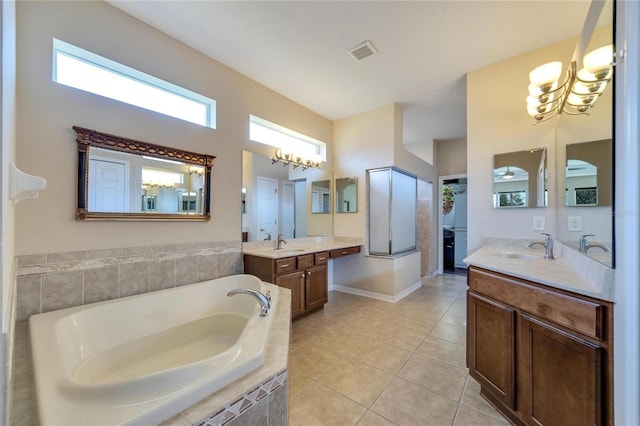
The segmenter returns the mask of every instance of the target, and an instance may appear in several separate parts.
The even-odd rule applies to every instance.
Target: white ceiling
[[[197,1],[181,0],[167,1],[109,0],[112,5],[329,119],[336,120],[393,103],[404,107],[404,143],[416,143],[434,140],[466,138],[466,97],[465,74],[469,71],[578,35],[582,28],[590,2],[582,0],[564,1],[523,0],[517,1],[227,1]],[[370,40],[380,53],[357,63],[346,51],[365,40]],[[611,7],[606,12],[610,23]]]

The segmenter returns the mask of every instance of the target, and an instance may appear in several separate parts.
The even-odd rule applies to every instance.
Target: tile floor
[[[329,300],[324,309],[293,322],[290,352],[289,385],[290,403],[289,426],[406,425],[504,425],[508,424],[479,394],[480,385],[468,376],[465,364],[465,300],[466,276],[441,275],[423,280],[423,287],[396,304],[334,291],[329,293]]]

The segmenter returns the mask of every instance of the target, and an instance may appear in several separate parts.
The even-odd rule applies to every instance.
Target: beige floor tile
[[[350,357],[359,361],[365,363],[382,371],[387,374],[395,374],[406,362],[412,354],[410,351],[406,351],[392,346],[371,341],[367,341],[354,352]]]
[[[319,344],[312,342],[302,347],[294,352],[290,355],[290,369],[294,375],[305,375],[317,380],[319,378],[331,368],[338,363],[341,358],[340,354],[329,349]]]
[[[290,369],[288,376],[289,388],[289,399],[291,400],[298,396],[298,395],[314,382],[315,380],[299,372],[295,373],[294,375]]]
[[[370,407],[392,378],[392,376],[368,365],[350,360],[342,360],[333,368],[320,379],[321,383],[366,407]]]
[[[430,359],[421,355],[414,354],[395,376],[402,378],[422,387],[428,389],[453,400],[459,401],[466,382],[467,374],[466,369],[462,369]]]
[[[290,426],[338,425],[342,426],[355,425],[361,418],[367,409],[346,397],[326,387],[318,382],[315,382],[290,402],[289,423]]]
[[[370,410],[364,414],[361,420],[357,424],[357,426],[392,426],[396,425],[396,424]]]
[[[447,324],[441,322],[434,327],[429,334],[430,337],[434,337],[451,342],[460,344],[464,344],[466,341],[466,327],[455,325]]]
[[[320,335],[316,336],[315,340],[318,344],[334,351],[340,354],[346,355],[352,353],[368,339],[363,336],[357,335],[350,335],[334,330],[327,330]]]
[[[466,368],[466,360],[465,345],[445,341],[434,337],[428,336],[418,348],[416,352],[427,357],[437,360],[456,367],[462,368]]]
[[[462,398],[461,403],[486,413],[495,417],[502,417],[495,408],[484,399],[480,394],[481,386],[472,377],[468,377]]]
[[[509,425],[509,423],[503,418],[494,417],[476,409],[465,405],[466,404],[460,404],[454,421],[453,426],[498,426]]]
[[[466,314],[460,314],[453,312],[448,312],[441,318],[440,322],[447,324],[461,326],[465,326],[466,324]]]
[[[458,406],[456,402],[399,378],[394,378],[373,405],[371,409],[386,418],[399,425],[419,425],[423,426],[434,425],[448,425],[452,423]]]
[[[396,347],[403,350],[413,352],[422,342],[428,334],[426,331],[403,326],[401,323],[395,323],[391,324],[387,324],[379,329],[377,333],[371,338],[371,341]]]

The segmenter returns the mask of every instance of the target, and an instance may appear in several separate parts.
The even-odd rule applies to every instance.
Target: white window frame
[[[52,78],[54,82],[102,96],[172,117],[214,129],[216,128],[216,101],[202,95],[137,70],[65,42],[54,38],[53,43],[53,55]],[[183,116],[177,116],[166,110],[156,109],[151,105],[138,104],[110,95],[102,90],[97,91],[87,88],[74,86],[72,82],[63,82],[58,80],[58,54],[63,55],[71,59],[91,66],[101,73],[107,72],[117,77],[124,77],[131,83],[139,85],[146,90],[150,89],[162,96],[170,95],[205,108],[203,116],[187,118]]]
[[[326,143],[287,128],[254,115],[250,115],[249,137],[251,141],[257,142],[285,150],[291,151],[296,154],[301,154],[308,158],[309,156],[304,148],[297,150],[291,147],[302,146],[314,151],[312,154],[322,161],[326,162]],[[267,137],[263,137],[255,130],[261,128],[266,129],[279,134],[275,138]]]

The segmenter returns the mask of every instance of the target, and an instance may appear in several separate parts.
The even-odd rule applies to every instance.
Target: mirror
[[[78,190],[76,220],[191,220],[206,221],[210,219],[210,192],[211,170],[214,157],[129,139],[74,126],[77,135],[78,153]]]
[[[331,213],[331,192],[330,187],[331,182],[328,180],[324,180],[322,181],[316,181],[312,182],[311,191],[311,213]]]
[[[284,239],[332,235],[332,215],[311,214],[312,199],[311,182],[324,181],[321,192],[327,190],[330,186],[332,174],[316,168],[310,168],[303,171],[299,167],[295,169],[291,165],[283,167],[281,163],[273,164],[270,157],[243,150],[242,157],[242,186],[244,213],[242,213],[242,237],[249,242],[262,241],[271,239],[275,240],[280,233]]]
[[[582,207],[593,206],[612,206],[612,185],[611,181],[612,173],[612,154],[611,139],[571,144],[566,145],[565,192],[565,205]]]
[[[547,207],[547,183],[546,148],[536,148],[530,150],[499,154],[494,155],[493,200],[493,208],[501,208]]]
[[[557,238],[565,244],[600,262],[609,267],[614,266],[613,225],[612,196],[613,192],[613,116],[613,89],[615,82],[611,82],[599,97],[588,115],[560,115],[556,129],[556,152],[558,168],[557,172],[559,193],[556,200],[558,207],[557,228]],[[589,52],[607,44],[611,44],[613,40],[613,30],[610,24],[596,30],[585,50]],[[583,244],[580,243],[582,236],[586,236]],[[614,69],[613,80],[617,75]]]
[[[357,195],[357,177],[350,178],[335,178],[336,194],[335,204],[336,208],[336,213],[357,213],[357,204],[358,200]]]

